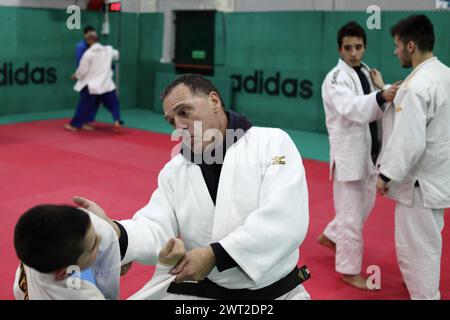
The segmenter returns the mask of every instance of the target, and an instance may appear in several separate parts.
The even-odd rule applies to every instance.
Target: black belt
[[[273,300],[280,297],[292,290],[305,281],[310,278],[310,273],[306,266],[302,266],[301,268],[295,267],[287,276],[268,286],[263,288],[254,290],[246,289],[229,289],[218,285],[206,278],[206,279],[199,282],[195,282],[171,283],[167,291],[169,293],[187,295],[206,298],[226,300]]]

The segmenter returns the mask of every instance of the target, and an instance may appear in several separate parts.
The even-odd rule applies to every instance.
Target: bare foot
[[[89,131],[93,131],[96,129],[92,126],[87,124],[85,124],[82,126],[82,130]]]
[[[120,133],[121,131],[121,126],[119,121],[115,121],[114,124],[114,130],[112,130],[116,133]]]
[[[318,240],[319,244],[330,249],[334,251],[336,251],[336,244],[323,234],[321,234],[318,238]]]
[[[70,125],[71,124],[66,124],[65,126],[64,124],[64,129],[68,131],[75,132],[79,131],[78,130],[77,128]]]
[[[380,289],[378,288],[369,288],[367,283],[367,279],[365,278],[361,275],[360,274],[356,275],[348,275],[342,274],[342,280],[352,286],[362,290],[369,291],[377,291]]]

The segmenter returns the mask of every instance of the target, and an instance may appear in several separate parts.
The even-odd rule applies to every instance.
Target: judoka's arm
[[[112,59],[115,60],[119,60],[120,54],[118,50],[117,49],[113,49],[112,54]]]
[[[179,233],[178,226],[173,207],[173,197],[172,190],[166,178],[166,174],[170,174],[163,169],[158,178],[158,188],[154,191],[148,204],[134,215],[133,219],[117,221],[125,230],[128,240],[128,244],[121,264],[126,264],[132,261],[136,260],[144,264],[155,265],[158,259],[158,252],[169,239],[177,237]]]
[[[158,187],[154,192],[148,204],[137,212],[131,220],[112,221],[98,205],[91,201],[81,197],[74,197],[73,200],[76,204],[93,212],[108,222],[115,230],[119,238],[119,243],[123,266],[135,260],[145,264],[155,265],[158,259],[158,252],[169,239],[175,237],[179,234],[177,223],[171,203],[171,189],[168,183],[163,169],[158,178]]]
[[[401,102],[396,106],[396,111],[392,133],[388,141],[380,163],[380,175],[386,183],[390,180],[401,181],[405,178],[424,153],[426,146],[427,104],[428,106],[427,98],[425,92],[418,92],[412,89],[405,89],[410,91],[405,94]]]
[[[398,88],[397,86],[391,86],[385,90],[381,91],[375,91],[366,95],[359,95],[353,92],[349,83],[350,79],[345,78],[349,76],[342,75],[342,71],[338,76],[338,80],[334,80],[327,78],[322,87],[322,96],[324,100],[332,103],[338,114],[347,119],[354,122],[366,124],[379,119],[382,115],[382,107],[385,101],[392,101]]]
[[[86,54],[84,54],[81,59],[80,63],[74,75],[78,80],[82,79],[86,76],[89,71],[90,65],[90,55]]]
[[[86,50],[87,49],[81,46],[77,46],[76,49],[75,55],[76,57],[76,67],[78,68],[79,65],[82,57]]]
[[[244,224],[229,234],[219,242],[224,249],[243,270],[256,282],[267,272],[278,264],[282,264],[288,256],[295,253],[305,237],[309,221],[308,194],[306,179],[304,169],[301,158],[294,144],[288,135],[280,130],[278,135],[274,135],[267,150],[266,168],[260,190],[260,207],[248,215]],[[284,157],[277,160],[276,156]]]

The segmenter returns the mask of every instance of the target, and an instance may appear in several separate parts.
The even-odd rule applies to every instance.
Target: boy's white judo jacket
[[[128,246],[123,264],[136,260],[142,263],[153,265],[157,262],[158,252],[170,238],[178,236],[184,241],[187,250],[207,246],[218,241],[239,266],[220,272],[215,267],[208,276],[210,280],[221,286],[232,289],[257,289],[267,286],[284,277],[296,267],[299,257],[299,246],[305,238],[309,220],[307,183],[301,157],[290,137],[283,130],[268,128],[252,127],[235,143],[227,150],[221,172],[215,207],[213,203],[199,166],[191,162],[178,154],[168,162],[159,174],[158,185],[147,205],[136,213],[133,219],[120,221],[127,231],[128,237]]]
[[[120,251],[116,233],[112,227],[105,221],[92,213],[88,212],[96,233],[101,236],[98,253],[95,261],[91,268],[97,286],[87,281],[80,278],[78,283],[70,278],[58,281],[55,280],[53,274],[41,273],[36,270],[24,265],[27,281],[28,295],[30,300],[90,300],[119,299],[120,270]],[[20,266],[16,272],[14,283],[14,295],[17,300],[24,300],[24,294],[19,286],[20,270]]]
[[[95,43],[84,53],[77,69],[75,75],[78,80],[74,87],[75,91],[79,92],[83,90],[87,85],[90,95],[100,95],[115,90],[116,88],[113,80],[112,61],[119,59],[119,52],[111,46],[104,46],[99,43]]]
[[[368,123],[381,118],[383,113],[377,102],[376,96],[377,92],[374,87],[369,73],[370,69],[366,64],[362,63],[362,72],[366,75],[371,87],[371,94],[364,95],[360,80],[355,70],[340,58],[337,66],[328,73],[322,85],[322,95],[326,118],[326,124],[329,136],[330,146],[330,180],[333,176],[333,169],[335,174],[334,178],[338,181],[356,181],[365,179],[376,172],[371,157],[371,136]]]
[[[450,69],[434,57],[418,65],[404,81],[397,92],[394,102],[387,107],[383,119],[383,148],[380,156],[379,167],[380,172],[391,179],[387,196],[412,207],[414,186],[418,180],[423,198],[423,207],[433,209],[450,208]]]

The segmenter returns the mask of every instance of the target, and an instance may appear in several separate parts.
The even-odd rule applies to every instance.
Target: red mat
[[[124,129],[123,134],[114,134],[108,125],[101,125],[97,131],[74,133],[64,131],[62,127],[66,120],[53,120],[0,126],[0,256],[0,299],[12,299],[12,284],[18,261],[15,255],[12,240],[14,226],[20,214],[32,206],[42,203],[69,203],[72,195],[83,195],[96,201],[103,206],[112,218],[119,219],[131,217],[135,211],[145,205],[156,186],[158,172],[170,157],[170,151],[173,145],[168,136],[134,129]],[[352,288],[341,281],[334,270],[334,256],[331,251],[318,245],[316,239],[333,215],[331,182],[327,181],[329,164],[305,159],[310,196],[310,225],[307,238],[301,247],[301,258],[298,264],[307,264],[313,276],[305,285],[313,299],[407,299],[408,295],[402,281],[396,261],[394,245],[393,202],[378,196],[375,209],[367,221],[364,232],[365,242],[364,272],[369,265],[378,265],[381,269],[381,291],[375,293],[365,292]],[[122,278],[121,297],[125,298],[135,292],[151,277],[154,268],[135,264],[128,274]],[[441,278],[441,293],[443,299],[450,299],[450,276],[447,271],[450,266],[450,230],[445,228]]]

